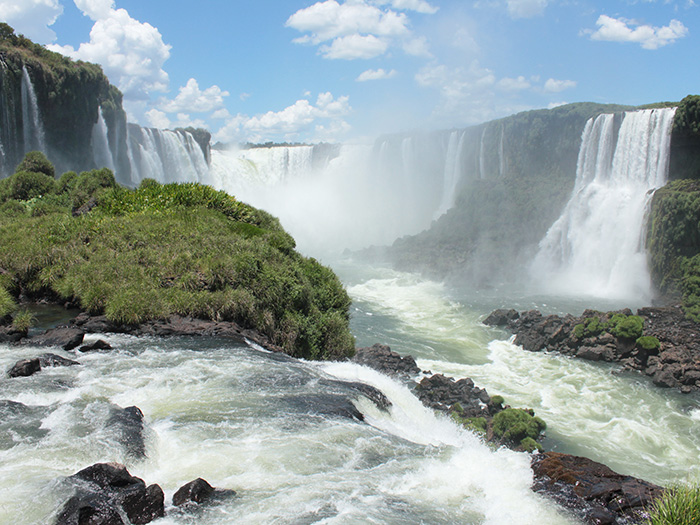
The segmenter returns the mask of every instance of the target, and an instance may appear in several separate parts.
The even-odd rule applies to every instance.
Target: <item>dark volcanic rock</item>
[[[145,457],[145,448],[143,414],[141,410],[135,406],[131,406],[126,408],[122,408],[115,405],[110,409],[110,413],[105,424],[106,427],[119,443],[126,449],[127,455],[133,458],[138,459]]]
[[[42,368],[49,367],[56,367],[73,366],[80,365],[80,363],[76,361],[69,359],[63,357],[55,354],[50,353],[46,353],[39,356],[40,363]]]
[[[80,346],[78,349],[78,351],[83,353],[100,350],[111,350],[112,346],[108,343],[101,339],[95,340],[95,342]]]
[[[421,372],[412,356],[401,357],[398,353],[391,351],[390,346],[379,344],[372,345],[374,346],[356,349],[356,353],[352,360],[356,363],[367,366],[391,376],[398,376],[406,378],[415,376]]]
[[[518,319],[520,315],[516,310],[512,309],[497,309],[490,314],[484,319],[483,323],[490,326],[508,326],[512,322]]]
[[[575,327],[596,318],[602,326],[616,313],[633,315],[629,309],[605,313],[587,310],[580,317],[566,316],[544,316],[537,310],[524,312],[516,316],[509,310],[497,310],[487,317],[489,323],[508,329],[516,334],[515,343],[530,351],[549,350],[589,360],[620,363],[625,369],[640,371],[653,378],[653,382],[660,387],[677,388],[684,393],[700,390],[700,325],[686,318],[680,308],[676,307],[641,308],[637,313],[644,323],[644,335],[658,338],[660,348],[648,347],[632,339],[617,337],[605,330],[592,332],[575,335]]]
[[[164,515],[164,495],[162,489],[157,485],[146,486],[142,480],[129,474],[125,466],[114,463],[97,463],[66,479],[75,487],[76,493],[64,506],[56,521],[56,525],[109,524],[120,524],[124,523],[120,516],[120,511],[124,512],[132,524],[137,525],[146,524]]]
[[[439,374],[435,374],[432,376],[423,378],[415,387],[415,391],[419,399],[428,407],[443,411],[448,411],[458,403],[462,409],[461,417],[489,417],[499,411],[501,407],[496,407],[492,402],[486,390],[476,387],[471,379],[467,378],[460,379],[456,381],[452,378]]]
[[[76,348],[82,343],[85,333],[83,330],[70,327],[58,327],[47,331],[43,334],[31,337],[25,341],[29,344],[37,346],[57,346],[66,350],[70,350]]]
[[[18,342],[27,336],[27,332],[18,330],[13,327],[10,320],[9,324],[0,325],[0,343],[14,343]]]
[[[21,377],[28,377],[41,370],[40,358],[34,358],[32,359],[26,359],[18,361],[8,372],[8,377],[12,378]]]
[[[588,523],[597,524],[641,523],[645,516],[645,511],[655,499],[661,496],[664,491],[661,487],[633,477],[617,474],[606,466],[586,458],[553,452],[547,452],[532,456],[532,466],[535,478],[534,490],[548,496],[561,505],[571,510]]]
[[[210,497],[216,490],[207,482],[201,478],[197,478],[178,489],[173,496],[173,505],[178,506],[189,503],[201,503]]]

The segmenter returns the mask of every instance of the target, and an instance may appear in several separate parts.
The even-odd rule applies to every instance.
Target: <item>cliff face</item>
[[[0,157],[0,176],[11,173],[26,151],[33,149],[43,149],[56,165],[59,172],[71,169],[77,171],[95,168],[92,144],[92,133],[101,106],[110,129],[117,130],[122,123],[125,130],[126,117],[121,105],[122,94],[109,83],[99,66],[81,62],[75,62],[56,53],[51,52],[21,36],[16,36],[5,23],[0,30],[0,122],[4,123],[0,136],[3,153]],[[125,145],[125,139],[113,132],[111,138],[116,150],[120,141]],[[128,166],[125,147],[119,162]]]
[[[601,113],[617,112],[632,108],[624,106],[578,103],[547,110],[529,111],[467,130],[476,138],[467,144],[465,157],[474,160],[476,175],[461,180],[455,206],[432,224],[431,228],[417,235],[397,240],[391,248],[389,257],[399,269],[422,271],[437,278],[464,278],[483,285],[492,279],[502,280],[504,274],[513,275],[519,273],[527,261],[531,260],[539,242],[560,214],[572,191],[575,181],[577,160],[583,129],[588,119]]]

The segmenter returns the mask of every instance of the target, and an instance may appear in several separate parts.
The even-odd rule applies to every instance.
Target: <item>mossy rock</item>
[[[493,416],[493,432],[494,436],[504,442],[514,444],[521,444],[524,439],[529,438],[536,441],[540,435],[546,428],[546,423],[540,418],[535,416],[531,410],[508,408]]]

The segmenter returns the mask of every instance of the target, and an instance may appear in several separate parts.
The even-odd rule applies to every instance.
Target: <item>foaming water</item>
[[[548,424],[548,447],[565,452],[584,455],[607,464],[617,471],[664,484],[700,477],[696,459],[700,453],[700,422],[698,398],[654,387],[649,379],[637,373],[619,373],[615,366],[588,362],[545,352],[527,352],[509,342],[508,334],[479,324],[479,319],[489,311],[475,306],[467,307],[449,296],[442,285],[421,279],[414,275],[384,270],[380,276],[364,280],[348,288],[356,307],[352,326],[361,346],[378,342],[389,342],[397,352],[414,354],[420,368],[457,377],[469,377],[492,395],[501,394],[512,406],[532,407]]]
[[[164,488],[167,503],[179,486],[200,476],[216,487],[236,490],[237,494],[191,513],[170,508],[162,523],[368,523],[569,523],[567,518],[530,491],[531,474],[527,456],[488,448],[475,436],[422,406],[406,387],[374,371],[352,364],[307,363],[223,340],[196,338],[159,339],[107,336],[114,351],[79,355],[80,367],[49,368],[31,377],[0,382],[0,397],[15,404],[0,403],[3,424],[12,431],[10,439],[0,439],[0,523],[49,523],[69,494],[60,480],[95,462],[116,461],[126,463],[131,473]],[[134,458],[109,425],[110,410],[136,405],[144,412],[146,458]],[[381,389],[394,405],[385,413],[348,386],[348,381],[362,381]],[[17,359],[37,355],[42,349],[0,347],[0,366],[7,368]],[[355,404],[365,416],[366,424],[342,415],[344,409]],[[12,409],[22,414],[14,419],[6,416]]]

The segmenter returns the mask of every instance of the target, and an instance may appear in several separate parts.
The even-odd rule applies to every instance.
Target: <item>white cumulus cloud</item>
[[[49,28],[63,12],[63,7],[58,0],[0,0],[0,20],[12,26],[18,34],[22,34],[34,41],[44,44],[55,41],[56,35],[54,31]]]
[[[386,71],[382,68],[374,70],[370,69],[363,72],[356,78],[356,81],[361,82],[376,80],[387,79],[393,78],[397,75],[397,71],[395,70]]]
[[[576,87],[577,83],[571,80],[558,80],[551,78],[545,82],[544,86],[544,90],[549,93],[558,93],[568,89]]]
[[[421,56],[428,56],[427,41],[414,36],[410,29],[410,21],[406,13],[378,6],[389,5],[397,10],[412,11],[428,14],[435,13],[437,9],[424,0],[350,0],[340,3],[336,0],[325,0],[299,10],[289,17],[285,25],[305,34],[293,40],[297,44],[320,45],[319,52],[326,59],[369,59],[385,54],[391,46],[397,45],[403,48],[406,53]]]
[[[519,76],[516,78],[511,78],[505,77],[501,79],[497,82],[497,86],[501,89],[505,91],[510,91],[514,92],[519,91],[530,89],[532,86],[530,82],[523,76]]]
[[[198,83],[194,78],[190,78],[185,86],[181,87],[177,96],[171,100],[162,100],[159,106],[160,109],[167,113],[173,113],[185,111],[199,113],[210,112],[221,110],[224,106],[224,97],[230,96],[227,91],[223,91],[216,85],[210,87],[202,91],[199,87]]]
[[[687,36],[689,30],[678,20],[671,20],[668,26],[656,27],[649,25],[642,25],[635,21],[622,18],[615,18],[605,15],[601,15],[596,22],[598,29],[593,32],[589,31],[591,39],[600,41],[629,42],[640,44],[642,48],[652,50],[668,45],[683,37]]]
[[[75,59],[99,63],[112,83],[118,86],[124,95],[126,101],[146,100],[151,92],[166,92],[168,84],[168,76],[162,67],[170,55],[170,46],[164,43],[161,35],[157,28],[133,19],[125,9],[113,9],[113,3],[109,0],[75,0],[76,4],[84,13],[95,21],[90,33],[90,42],[82,43],[76,50],[71,46],[48,45],[51,50],[63,53]]]
[[[298,100],[292,105],[277,112],[272,111],[251,117],[243,115],[237,115],[229,120],[215,135],[215,139],[224,142],[237,141],[245,141],[260,142],[270,140],[296,140],[300,137],[321,129],[326,137],[331,129],[337,133],[348,131],[349,125],[342,119],[352,111],[349,102],[349,97],[343,96],[335,98],[330,92],[318,94],[315,104],[305,99]]]

